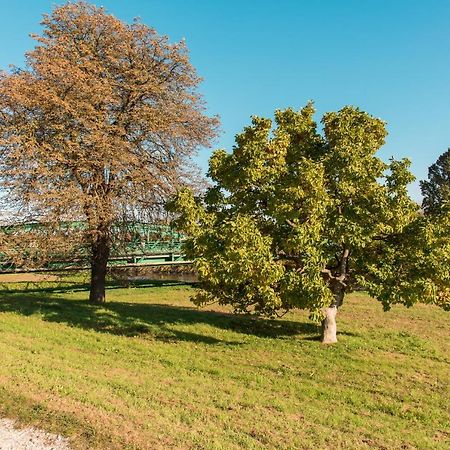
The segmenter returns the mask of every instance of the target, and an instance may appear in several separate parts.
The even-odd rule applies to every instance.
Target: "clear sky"
[[[272,116],[274,109],[290,106],[299,109],[311,98],[316,104],[318,121],[324,112],[338,109],[350,103],[388,122],[389,137],[381,152],[382,159],[408,157],[413,161],[412,171],[420,180],[426,177],[428,168],[450,145],[450,0],[164,0],[100,0],[95,3],[126,22],[137,17],[174,41],[185,38],[191,53],[191,60],[204,80],[201,86],[210,113],[220,115],[223,130],[214,147],[231,149],[235,134],[248,124],[250,115]],[[62,1],[44,0],[0,0],[0,68],[6,69],[9,64],[22,65],[24,53],[34,45],[28,33],[39,32],[40,17]],[[199,164],[206,170],[210,150],[202,150],[198,157]],[[412,195],[419,200],[419,190],[417,182],[411,189]]]

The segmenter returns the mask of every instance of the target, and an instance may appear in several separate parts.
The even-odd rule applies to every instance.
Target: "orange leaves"
[[[99,210],[103,221],[111,222],[121,215],[128,202],[134,205],[160,203],[163,197],[190,178],[189,159],[198,145],[207,145],[216,133],[218,121],[205,115],[203,101],[196,89],[200,80],[190,63],[184,42],[170,44],[167,37],[138,22],[129,25],[106,13],[104,9],[80,1],[57,8],[43,20],[44,32],[42,36],[35,36],[38,45],[27,54],[28,69],[2,76],[0,80],[0,112],[2,119],[0,140],[3,181],[7,179],[11,196],[29,205],[52,222],[61,211],[89,221]]]

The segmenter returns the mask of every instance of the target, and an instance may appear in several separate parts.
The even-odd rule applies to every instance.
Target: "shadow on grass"
[[[0,296],[4,292],[11,294],[27,292],[28,293],[60,293],[86,291],[89,290],[89,284],[84,282],[61,280],[62,281],[37,282],[33,281],[9,283],[0,283]],[[190,286],[194,286],[198,283],[173,280],[136,280],[127,283],[122,281],[108,281],[107,285],[108,290],[117,289],[133,286],[134,287],[172,287],[189,285]]]
[[[239,345],[239,341],[233,342],[204,334],[198,334],[178,329],[177,326],[187,325],[206,324],[216,328],[266,338],[279,338],[303,334],[304,339],[313,339],[320,332],[315,324],[283,320],[271,320],[211,311],[165,304],[122,302],[113,301],[102,305],[91,304],[85,300],[75,300],[59,296],[53,296],[52,292],[62,292],[61,288],[50,292],[46,289],[37,290],[33,292],[20,290],[0,291],[0,312],[13,312],[26,316],[38,314],[46,321],[61,323],[87,330],[125,336],[145,336],[164,341],[188,341],[212,344],[222,343],[229,345]],[[173,286],[181,284],[164,281],[139,283],[140,286],[152,287]],[[74,291],[72,285],[67,290]]]

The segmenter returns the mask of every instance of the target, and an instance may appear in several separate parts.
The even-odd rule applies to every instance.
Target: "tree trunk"
[[[107,236],[100,236],[92,246],[91,271],[91,277],[89,301],[95,303],[105,303],[105,290],[107,267],[110,251],[110,245]]]
[[[337,326],[336,319],[338,308],[342,305],[345,293],[345,290],[343,286],[337,285],[334,290],[334,299],[332,303],[325,311],[325,317],[322,323],[322,344],[333,344],[337,342]]]
[[[342,255],[339,261],[337,274],[332,275],[328,269],[328,273],[330,280],[330,288],[334,297],[333,301],[329,307],[324,311],[325,317],[322,323],[322,343],[327,344],[333,344],[337,342],[337,330],[336,317],[338,309],[342,304],[347,286],[345,282],[348,274],[348,262],[350,251],[348,247],[343,243]]]
[[[336,320],[337,310],[337,306],[331,306],[325,310],[325,318],[322,323],[322,344],[332,344],[337,342],[337,329]]]

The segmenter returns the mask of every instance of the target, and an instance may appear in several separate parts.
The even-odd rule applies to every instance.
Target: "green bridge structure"
[[[108,267],[124,268],[128,267],[147,266],[182,265],[191,264],[183,255],[182,250],[183,235],[177,232],[167,225],[150,224],[137,222],[122,224],[113,227],[113,235],[121,245],[114,245],[108,263]],[[58,271],[88,269],[90,265],[88,256],[79,255],[73,258],[61,258],[55,257],[41,266],[37,267],[30,267],[26,265],[16,266],[13,262],[9,261],[6,255],[0,253],[0,273],[12,273]],[[2,226],[0,230],[7,235],[11,235],[19,233],[34,233],[38,237],[43,225],[38,223],[27,223]],[[83,222],[61,223],[61,229],[83,228]]]

